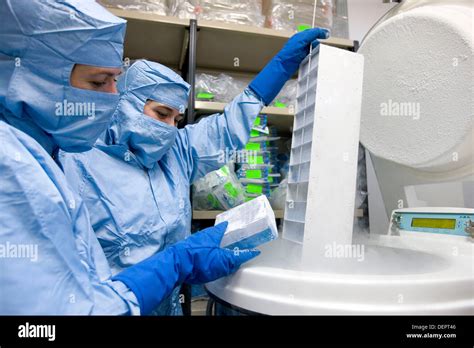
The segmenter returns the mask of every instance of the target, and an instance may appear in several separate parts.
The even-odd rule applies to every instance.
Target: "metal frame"
[[[197,32],[198,32],[197,20],[191,18],[190,23],[188,30],[188,36],[189,38],[183,66],[182,76],[190,85],[189,101],[185,119],[184,125],[191,124],[195,122],[195,85],[196,63]]]

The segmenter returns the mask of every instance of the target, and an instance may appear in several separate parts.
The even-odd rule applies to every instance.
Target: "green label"
[[[262,171],[260,170],[247,170],[246,173],[246,178],[251,179],[257,179],[262,178]]]
[[[259,185],[253,184],[248,184],[246,188],[246,190],[248,193],[255,194],[262,194],[263,190],[263,187]]]
[[[218,201],[214,196],[213,194],[209,194],[207,197],[207,199],[213,209],[218,209],[220,206]]]
[[[261,147],[261,144],[259,143],[247,143],[245,147],[245,150],[252,151],[260,151]]]
[[[260,125],[261,121],[261,118],[259,116],[255,119],[254,124],[254,126],[256,126]]]
[[[269,183],[273,183],[273,177],[268,177],[268,181]]]
[[[252,137],[257,137],[261,136],[261,133],[256,130],[252,129],[250,135]]]
[[[307,24],[299,24],[297,27],[297,31],[300,32],[311,28],[311,25]]]
[[[200,99],[212,99],[214,98],[214,94],[205,92],[201,92],[197,94],[197,98]]]
[[[248,163],[251,164],[255,165],[256,164],[264,164],[263,157],[263,156],[259,155],[261,156],[249,156]]]
[[[230,175],[229,168],[226,166],[224,166],[219,169],[223,174],[227,176]]]
[[[277,100],[274,105],[276,106],[274,107],[281,108],[286,108],[287,106],[287,104],[279,101]]]
[[[238,197],[238,192],[236,188],[232,185],[233,184],[229,182],[225,184],[224,187],[227,192],[231,197],[236,198]]]

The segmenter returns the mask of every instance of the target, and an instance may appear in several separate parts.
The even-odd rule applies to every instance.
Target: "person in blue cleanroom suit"
[[[225,223],[197,233],[119,273],[112,277],[108,263],[93,231],[86,205],[71,187],[54,159],[59,149],[70,151],[88,151],[107,126],[118,102],[114,79],[121,71],[125,21],[115,17],[91,0],[1,0],[0,6],[0,125],[0,314],[148,314],[177,286],[185,282],[192,284],[204,283],[235,272],[242,263],[258,255],[258,251],[243,250],[237,253],[218,247],[226,227]],[[125,207],[134,202],[123,202]]]
[[[206,117],[198,123],[179,130],[175,127],[176,118],[186,109],[189,93],[189,85],[176,73],[160,64],[143,60],[135,63],[119,78],[118,87],[121,97],[110,126],[91,151],[76,154],[62,152],[59,158],[66,176],[80,194],[89,209],[93,227],[113,271],[118,272],[187,237],[190,233],[191,213],[189,189],[193,181],[222,166],[222,152],[242,149],[248,141],[253,122],[265,104],[269,104],[284,84],[293,74],[301,61],[307,54],[311,41],[318,37],[325,37],[325,31],[317,29],[295,36],[260,75],[245,90],[226,106],[224,113]],[[178,302],[178,289],[175,289],[173,296],[162,303],[156,313],[165,315],[180,314],[181,309]]]

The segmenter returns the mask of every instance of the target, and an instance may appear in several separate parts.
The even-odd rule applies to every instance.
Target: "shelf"
[[[195,220],[214,220],[218,214],[222,213],[224,211],[213,210],[207,211],[193,210],[193,217],[191,217]],[[275,216],[278,219],[282,219],[284,216],[284,211],[282,210],[274,210]],[[356,209],[355,214],[356,217],[363,217],[363,210],[361,209]]]
[[[283,46],[294,33],[265,28],[245,26],[222,22],[199,20],[198,25],[199,31],[197,45],[197,68],[218,69],[228,71],[243,71],[253,73],[258,73]],[[350,40],[335,38],[320,41],[329,45],[349,49],[353,47],[353,42]],[[238,60],[238,66],[235,65],[236,57]]]
[[[224,108],[227,104],[225,103],[215,102],[199,101],[195,101],[195,106],[196,112],[200,114],[209,113],[223,112]],[[288,108],[264,107],[261,113],[264,114],[280,116],[285,116],[293,119],[294,114],[290,112]]]
[[[151,14],[143,12],[116,9],[114,8],[107,8],[110,12],[117,16],[127,20],[127,26],[124,51],[124,57],[132,59],[141,59],[143,58],[155,61],[173,68],[180,70],[183,64],[189,38],[187,27],[189,27],[189,20]]]
[[[293,126],[294,114],[290,112],[288,108],[267,107],[263,108],[261,113],[269,115],[268,120],[268,125],[276,127],[280,134],[286,136],[291,133],[291,127]],[[211,102],[201,101],[195,101],[195,109],[197,115],[210,114],[223,112],[226,103]]]
[[[250,73],[258,73],[282,47],[293,33],[285,31],[241,25],[216,21],[198,20],[198,32],[196,56],[198,68],[245,72]],[[147,58],[180,70],[183,63],[188,43],[188,33],[186,29],[189,25],[189,19],[181,19],[169,16],[163,16],[142,12],[108,8],[111,13],[128,20],[125,44],[125,57],[132,59]],[[320,41],[329,45],[349,49],[353,48],[353,41],[339,38],[331,38]],[[238,67],[234,64],[238,57]]]

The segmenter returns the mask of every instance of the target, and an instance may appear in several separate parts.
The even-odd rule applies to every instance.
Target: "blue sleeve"
[[[188,175],[189,182],[191,183],[210,172],[218,169],[227,163],[227,158],[226,153],[229,154],[234,151],[243,149],[248,141],[253,123],[260,112],[264,105],[262,100],[247,87],[241,94],[235,97],[233,101],[227,104],[222,114],[217,114],[206,117],[196,124],[189,125],[179,130],[177,140],[178,154]]]
[[[0,251],[2,255],[0,262],[0,314],[42,315],[47,314],[138,314],[139,308],[135,296],[123,283],[110,281],[110,272],[104,255],[91,228],[87,209],[78,196],[70,189],[60,169],[38,143],[28,136],[0,121],[0,188]]]

